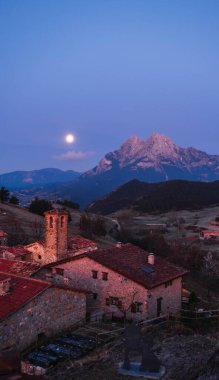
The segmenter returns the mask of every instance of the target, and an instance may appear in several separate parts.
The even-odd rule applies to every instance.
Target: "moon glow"
[[[67,134],[65,137],[65,141],[69,144],[73,143],[75,140],[75,138],[73,134]]]

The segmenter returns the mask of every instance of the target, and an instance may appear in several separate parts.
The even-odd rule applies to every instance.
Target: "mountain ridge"
[[[103,215],[111,214],[124,209],[131,209],[140,212],[165,212],[173,210],[180,210],[185,209],[194,210],[219,204],[219,180],[210,183],[204,182],[197,182],[181,180],[175,180],[158,183],[147,183],[136,180],[132,180],[106,195],[106,196],[93,203],[88,206],[87,211],[94,213],[100,213]]]
[[[203,166],[209,164],[211,165],[215,163],[217,164],[216,168],[218,177],[219,175],[219,156],[215,155],[210,155],[193,147],[183,148],[177,145],[169,138],[154,131],[146,140],[141,140],[136,136],[132,136],[125,141],[118,150],[108,153],[102,158],[97,166],[91,170],[81,175],[84,176],[99,174],[111,170],[117,162],[119,169],[130,167],[131,170],[139,170],[143,169],[146,170],[152,167],[158,172],[163,173],[163,180],[173,179],[168,177],[168,171],[163,169],[166,165],[175,166],[186,173],[188,177],[196,167],[200,166],[198,163]],[[206,176],[199,173],[199,180],[205,179]],[[216,178],[212,178],[213,181]]]
[[[11,190],[19,189],[24,188],[28,188],[32,186],[39,186],[46,185],[51,183],[64,182],[70,181],[80,175],[80,174],[72,170],[64,171],[60,169],[52,168],[45,168],[41,169],[28,171],[15,171],[7,173],[0,174],[0,187],[3,186],[7,187]]]
[[[80,204],[83,207],[102,197],[114,189],[134,179],[145,182],[152,183],[181,179],[182,180],[211,182],[219,179],[219,155],[210,155],[193,147],[183,148],[177,145],[169,138],[154,131],[146,140],[142,140],[137,136],[130,136],[118,149],[108,153],[103,157],[95,167],[69,182],[57,184],[55,191],[51,194],[51,188],[43,187],[43,195],[47,194],[53,198],[58,198],[69,199]]]

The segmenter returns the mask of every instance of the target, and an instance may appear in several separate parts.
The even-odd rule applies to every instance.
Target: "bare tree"
[[[139,292],[135,287],[133,290],[129,292],[129,294],[124,297],[120,298],[118,298],[118,301],[115,305],[119,311],[123,314],[124,320],[126,319],[127,315],[127,313],[131,311],[131,312],[135,313],[139,311],[142,304],[140,301],[138,303],[137,298]]]
[[[207,293],[208,297],[210,295],[210,291],[217,291],[218,293],[219,287],[219,266],[217,261],[213,256],[212,252],[210,250],[204,257],[203,262],[202,273],[204,277],[204,279],[205,285],[207,289]]]
[[[44,234],[44,224],[43,222],[36,219],[34,221],[30,223],[30,226],[32,234],[34,240],[41,240],[43,238]]]
[[[219,275],[219,270],[217,262],[214,258],[212,252],[210,251],[209,250],[205,256],[204,255],[203,264],[203,271],[206,275],[210,275],[217,276]]]
[[[8,243],[9,246],[24,245],[29,243],[29,240],[27,235],[23,229],[20,225],[18,221],[14,220],[13,223],[12,227],[11,225],[9,236]]]

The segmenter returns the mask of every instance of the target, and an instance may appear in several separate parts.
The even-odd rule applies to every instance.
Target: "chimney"
[[[6,278],[6,279],[0,281],[0,296],[7,295],[5,294],[9,293],[10,290],[11,280],[10,278]]]
[[[155,261],[154,254],[153,253],[149,253],[148,258],[148,264],[153,265],[154,265],[154,259]]]
[[[122,246],[122,242],[117,242],[115,246],[118,248],[121,248]]]

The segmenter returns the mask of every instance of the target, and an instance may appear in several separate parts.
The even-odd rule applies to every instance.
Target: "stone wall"
[[[167,311],[168,306],[169,310],[172,314],[176,314],[181,308],[182,296],[182,278],[178,278],[176,279],[172,281],[172,285],[167,285],[169,286],[165,287],[165,283],[155,288],[148,291],[148,316],[149,318],[153,318],[157,316],[157,300],[158,298],[162,298],[161,305],[161,314],[165,314]]]
[[[119,316],[123,316],[125,312],[127,318],[138,320],[143,320],[147,318],[152,318],[157,316],[157,299],[162,297],[161,306],[161,314],[166,314],[167,305],[177,310],[181,308],[181,279],[176,279],[166,288],[164,284],[149,291],[142,286],[98,263],[89,258],[85,257],[78,260],[73,260],[56,267],[65,269],[63,275],[53,274],[53,279],[57,282],[61,283],[67,280],[69,284],[77,288],[82,288],[92,292],[94,294],[88,298],[87,311],[92,315],[100,313],[113,313]],[[119,298],[119,305],[109,305],[109,300],[105,301],[111,297],[115,298],[112,302]],[[136,302],[140,304],[135,313],[133,311],[132,304]],[[108,277],[107,281],[103,280],[103,273],[108,273]],[[93,279],[93,271],[97,271],[97,279]],[[55,267],[52,272],[55,272]]]
[[[37,242],[35,243],[33,243],[27,246],[25,246],[25,249],[29,251],[31,254],[32,255],[27,258],[27,261],[37,262],[38,263],[42,263],[42,265],[45,261],[45,249],[43,245]]]
[[[21,351],[37,341],[39,335],[41,334],[50,337],[78,323],[85,321],[86,315],[86,295],[82,293],[51,287],[43,292],[16,312],[6,319],[0,322],[0,350],[5,349],[3,348],[14,346]]]
[[[66,256],[67,252],[67,245],[68,223],[68,215],[66,211],[60,210],[53,210],[46,213],[45,216],[46,238],[45,245],[45,254],[44,263],[49,263],[60,259]]]
[[[31,252],[31,261],[40,263],[45,264],[53,262],[61,259],[66,256],[67,252],[67,245],[68,223],[68,215],[66,211],[60,210],[53,210],[45,213],[45,228],[46,230],[45,243],[43,244],[37,242],[29,245],[24,248]]]

